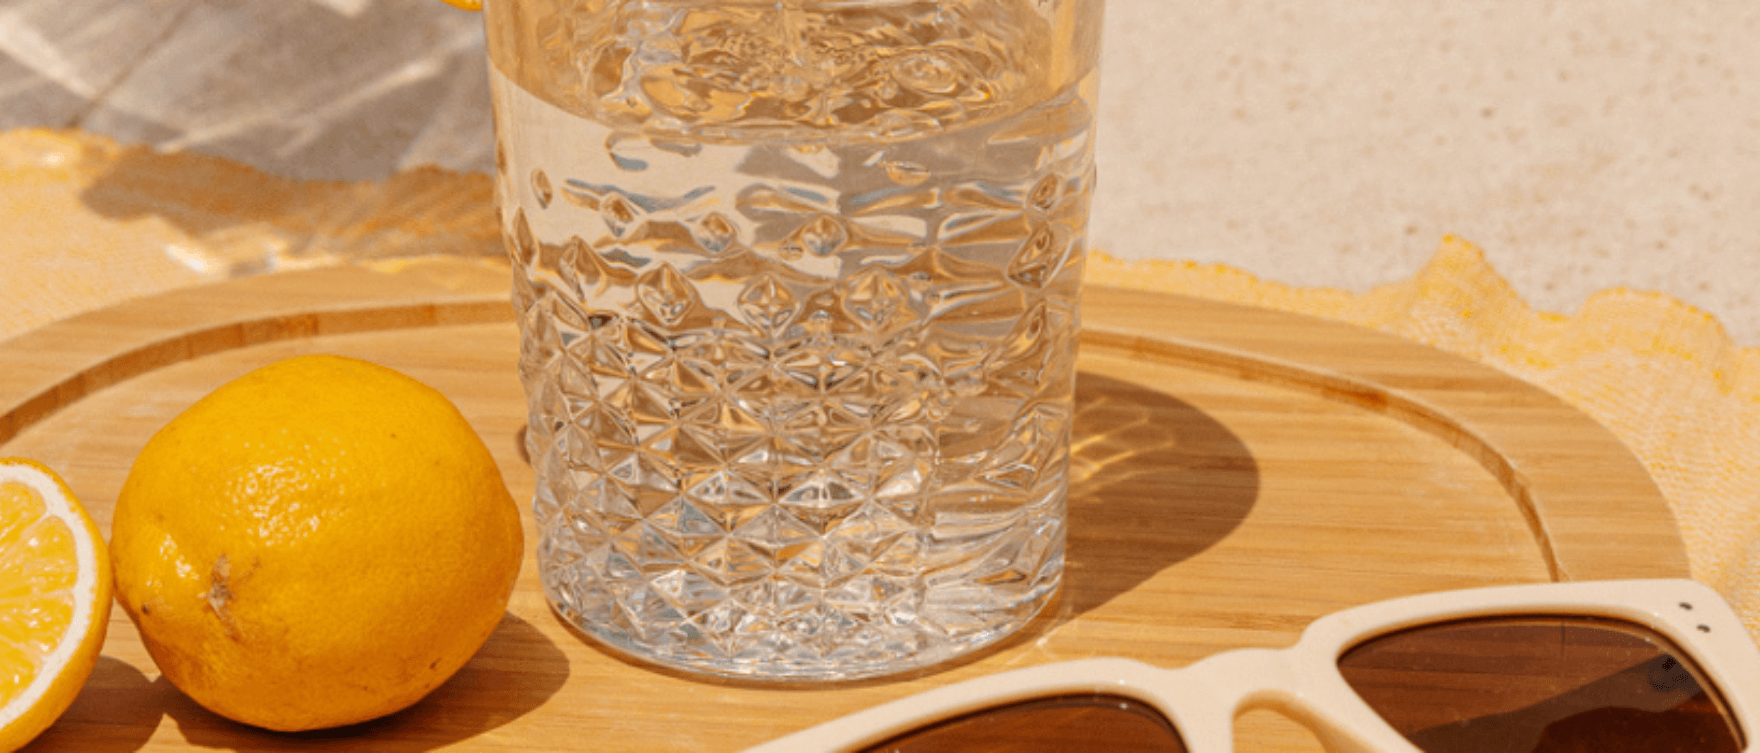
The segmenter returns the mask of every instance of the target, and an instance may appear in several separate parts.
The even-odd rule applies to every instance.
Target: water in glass
[[[1064,0],[583,0],[488,2],[502,212],[522,329],[520,370],[529,401],[528,449],[538,477],[535,507],[543,588],[556,612],[613,648],[666,665],[746,677],[842,679],[900,671],[968,652],[1017,630],[1049,601],[1060,581],[1080,281],[1092,184],[1093,51],[1070,53],[1051,30],[1074,12]]]

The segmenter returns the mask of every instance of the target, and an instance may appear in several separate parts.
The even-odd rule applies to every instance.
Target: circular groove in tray
[[[1554,580],[1687,574],[1684,556],[1668,505],[1637,461],[1606,429],[1539,389],[1464,359],[1365,329],[1276,312],[1177,296],[1108,289],[1086,291],[1083,344],[1247,379],[1293,387],[1392,417],[1446,440],[1491,472],[1519,506]],[[352,266],[241,279],[168,293],[63,320],[0,344],[0,362],[9,372],[0,381],[0,443],[92,392],[166,365],[225,350],[286,339],[346,333],[514,320],[503,279],[492,274],[463,284],[439,284],[419,276],[377,273]],[[1561,457],[1551,445],[1556,434],[1593,445],[1594,458]],[[1498,413],[1512,401],[1532,412],[1537,426],[1524,426]],[[1634,562],[1626,543],[1635,537],[1649,539],[1643,562]],[[1483,402],[1493,387],[1499,400]]]
[[[1082,347],[1098,346],[1127,352],[1137,357],[1159,359],[1182,366],[1226,374],[1233,377],[1291,387],[1385,415],[1442,438],[1480,464],[1501,484],[1521,512],[1552,580],[1563,580],[1565,574],[1552,545],[1551,535],[1534,504],[1532,491],[1509,459],[1477,431],[1443,409],[1416,396],[1338,372],[1327,371],[1259,354],[1248,353],[1167,336],[1156,337],[1090,324],[1082,332]]]

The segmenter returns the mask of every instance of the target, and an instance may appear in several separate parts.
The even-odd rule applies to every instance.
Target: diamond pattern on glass
[[[857,677],[928,663],[986,644],[1020,626],[1047,601],[1060,579],[1079,283],[1092,172],[1087,129],[1035,135],[1029,114],[931,141],[870,142],[803,148],[723,145],[644,148],[624,136],[579,139],[616,146],[597,174],[537,163],[508,144],[509,172],[525,178],[501,186],[522,329],[521,369],[531,412],[527,441],[539,480],[535,501],[545,593],[559,613],[610,645],[663,663],[735,674]],[[931,56],[897,62],[900,83],[934,94],[949,62]],[[538,173],[567,201],[532,200]],[[702,174],[701,164],[738,167],[724,176]],[[1003,180],[994,165],[1026,166]]]

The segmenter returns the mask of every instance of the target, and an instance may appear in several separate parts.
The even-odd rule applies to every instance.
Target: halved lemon
[[[66,710],[89,677],[101,649],[109,620],[112,588],[109,556],[97,527],[62,480],[54,472],[31,460],[0,459],[0,705],[0,751],[20,748],[52,724]]]

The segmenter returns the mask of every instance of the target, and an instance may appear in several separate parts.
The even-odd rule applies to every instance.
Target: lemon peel
[[[500,623],[524,554],[521,517],[487,449],[466,420],[441,393],[401,373],[360,360],[331,356],[301,356],[266,366],[213,391],[155,434],[139,455],[118,498],[111,541],[118,597],[163,675],[192,699],[222,716],[267,729],[290,731],[342,726],[393,713],[418,701],[464,665]]]
[[[50,726],[69,707],[91,674],[105,638],[111,607],[112,582],[109,557],[97,527],[65,482],[53,471],[33,460],[0,458],[0,598],[0,732],[0,749],[11,750],[23,746]]]

